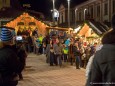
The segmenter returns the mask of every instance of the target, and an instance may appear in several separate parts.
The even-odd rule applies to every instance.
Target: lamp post
[[[86,15],[86,10],[88,9],[84,9],[84,22],[86,18],[85,19]]]
[[[53,0],[53,25],[55,25],[55,20],[54,16],[55,6],[55,0]]]
[[[70,0],[66,0],[68,1],[68,28],[70,28]]]
[[[76,12],[78,9],[76,7],[75,12],[75,29],[76,27],[76,18],[77,20],[76,13],[78,12]]]
[[[52,15],[52,23],[54,18],[53,15],[53,10],[50,10]],[[51,26],[52,26],[52,25],[51,24]]]
[[[54,12],[54,18],[56,19],[57,25],[58,27],[58,21],[59,15],[59,11],[55,9]]]

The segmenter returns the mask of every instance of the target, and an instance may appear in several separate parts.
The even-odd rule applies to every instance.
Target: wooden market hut
[[[88,21],[84,23],[81,25],[81,27],[77,33],[78,35],[86,37],[92,37],[99,36],[99,37],[103,35],[103,34],[109,30],[111,29],[105,25],[95,21]]]
[[[58,35],[61,35],[65,33],[66,35],[70,35],[72,33],[70,32],[74,30],[72,28],[68,28],[56,27],[46,27],[47,33],[51,34],[50,33],[52,32],[56,33],[54,32],[58,32]],[[52,34],[53,34],[54,33],[52,33]]]
[[[44,35],[46,30],[45,30],[47,26],[47,25],[42,22],[43,21],[40,21],[44,19],[44,15],[42,13],[33,11],[20,9],[10,8],[5,8],[2,10],[0,10],[0,26],[6,26],[11,27],[17,29],[15,31],[17,32],[19,28],[22,29],[31,29],[32,31],[36,28],[38,28],[38,31],[42,34]]]
[[[21,31],[25,29],[28,30],[32,31],[31,32],[36,28],[38,28],[39,33],[43,35],[45,35],[46,31],[46,29],[47,25],[46,25],[42,22],[38,20],[32,16],[31,16],[27,13],[24,12],[24,13],[19,16],[13,20],[7,23],[5,26],[6,26],[10,27],[8,26],[15,28],[16,29],[16,33],[20,28],[21,30]]]
[[[88,21],[84,23],[79,27],[82,27],[78,30],[77,35],[80,37],[82,37],[86,40],[91,41],[92,40],[93,42],[94,39],[101,38],[103,35],[105,33],[111,29],[105,25],[95,21]]]

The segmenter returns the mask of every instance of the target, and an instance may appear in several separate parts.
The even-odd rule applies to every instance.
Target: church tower
[[[0,0],[0,9],[4,7],[10,7],[10,0]]]

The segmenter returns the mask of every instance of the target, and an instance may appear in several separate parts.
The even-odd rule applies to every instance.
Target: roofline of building
[[[91,3],[96,1],[98,0],[89,0],[87,1],[86,1],[76,6],[75,5],[75,9],[77,9],[83,6],[86,6]]]

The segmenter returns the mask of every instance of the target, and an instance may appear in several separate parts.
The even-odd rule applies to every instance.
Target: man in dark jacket
[[[80,51],[79,47],[78,46],[78,41],[75,41],[75,43],[73,47],[73,50],[74,56],[76,60],[75,64],[76,62],[76,69],[80,69],[81,64]]]
[[[16,86],[18,84],[17,73],[20,71],[21,67],[20,61],[19,61],[17,56],[15,52],[12,50],[11,46],[13,42],[13,36],[10,30],[8,30],[8,27],[1,27],[2,31],[1,29],[1,36],[0,36],[2,44],[3,45],[0,49],[0,86]]]
[[[92,65],[91,70],[89,74],[89,76],[87,82],[87,86],[115,86],[115,15],[114,15],[112,20],[113,30],[104,35],[103,39],[102,37],[102,42],[103,46],[101,50],[97,51],[94,57],[94,59]]]

